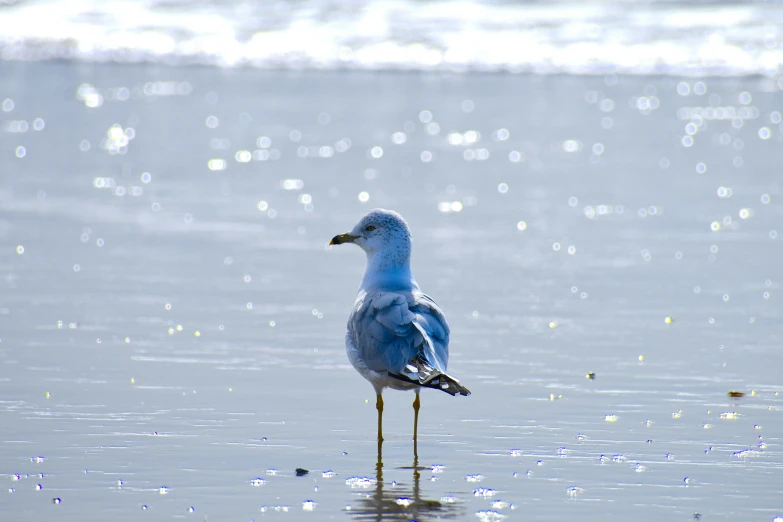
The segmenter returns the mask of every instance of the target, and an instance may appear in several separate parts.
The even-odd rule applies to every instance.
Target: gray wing
[[[446,371],[448,359],[449,327],[442,312],[431,298],[422,293],[404,294],[389,292],[376,292],[359,298],[349,320],[349,329],[353,344],[370,370],[403,375],[421,384]]]

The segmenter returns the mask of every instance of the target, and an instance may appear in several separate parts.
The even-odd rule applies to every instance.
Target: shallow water
[[[783,514],[780,266],[781,99],[775,83],[764,79],[692,80],[615,77],[263,72],[242,70],[4,63],[0,85],[0,373],[0,510],[15,519],[118,520],[189,518],[196,520],[452,519],[644,520],[770,520]],[[326,243],[374,206],[398,209],[414,232],[414,270],[421,287],[444,308],[452,328],[450,371],[474,392],[468,399],[423,392],[418,462],[412,453],[412,394],[387,391],[381,476],[378,469],[373,391],[347,363],[343,346],[344,325],[364,266],[359,249],[327,248]]]

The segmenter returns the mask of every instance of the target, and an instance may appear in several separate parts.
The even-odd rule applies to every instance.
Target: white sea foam
[[[0,60],[66,59],[97,62],[195,64],[281,68],[494,71],[589,74],[609,73],[732,76],[759,74],[774,76],[783,73],[783,5],[756,1],[680,5],[676,2],[631,0],[619,3],[569,1],[546,3],[512,3],[483,0],[348,0],[340,3],[327,0],[245,2],[241,0],[214,2],[207,0],[52,0],[46,1],[0,0]]]

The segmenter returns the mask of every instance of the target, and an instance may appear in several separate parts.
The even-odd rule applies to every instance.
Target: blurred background
[[[616,520],[783,520],[783,398],[780,306],[783,132],[783,5],[778,2],[696,2],[286,1],[67,1],[0,0],[0,468],[0,512],[19,520],[351,520]],[[376,206],[397,210],[410,222],[414,239],[413,270],[420,285],[444,310],[452,328],[450,371],[474,392],[469,398],[423,392],[417,461],[412,455],[412,394],[386,391],[383,455],[376,449],[374,391],[349,365],[343,349],[345,325],[364,269],[364,255],[355,247],[327,248],[328,241]]]

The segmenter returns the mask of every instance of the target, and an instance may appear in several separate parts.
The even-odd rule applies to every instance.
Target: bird
[[[351,231],[333,237],[329,245],[355,244],[365,252],[367,262],[356,300],[348,318],[345,342],[348,359],[354,368],[371,384],[375,391],[378,421],[377,436],[379,448],[383,441],[382,426],[383,402],[382,393],[385,388],[415,391],[413,439],[414,452],[417,456],[418,428],[418,417],[420,406],[420,392],[422,388],[438,389],[451,395],[469,396],[471,392],[455,378],[447,373],[450,329],[442,311],[431,297],[422,292],[411,271],[412,240],[409,226],[400,214],[391,210],[374,209],[361,218]]]

